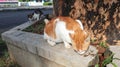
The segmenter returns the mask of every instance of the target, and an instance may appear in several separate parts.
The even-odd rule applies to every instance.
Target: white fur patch
[[[45,24],[46,24],[50,21],[48,19],[44,19]]]
[[[74,31],[68,30],[66,29],[66,25],[64,21],[57,21],[56,24],[55,32],[56,32],[57,39],[59,39],[66,42],[71,43],[71,39],[69,35],[70,33],[74,33]]]
[[[82,22],[80,20],[76,20],[80,25],[80,26],[83,31],[84,28]]]
[[[28,18],[29,21],[32,21],[32,18]]]
[[[33,16],[34,21],[35,20],[39,20],[39,15],[41,14],[38,14],[34,13]]]

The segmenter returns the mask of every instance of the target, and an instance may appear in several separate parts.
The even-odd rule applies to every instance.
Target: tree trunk
[[[69,12],[71,11],[71,7],[74,3],[75,0],[53,0],[54,12],[55,16],[69,16]]]
[[[54,2],[54,7],[55,15],[58,16],[69,16],[73,18],[74,19],[80,19],[82,22],[84,26],[84,29],[88,30],[90,34],[91,38],[97,38],[99,40],[103,40],[112,45],[113,44],[115,44],[115,42],[120,41],[120,0],[109,0],[111,1],[107,0],[53,0]]]

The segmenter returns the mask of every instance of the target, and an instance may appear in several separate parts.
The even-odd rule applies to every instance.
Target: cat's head
[[[37,9],[33,11],[35,12],[34,13],[41,15],[43,14],[42,10],[41,9]]]
[[[33,16],[34,13],[31,13],[27,15],[29,21],[33,21],[33,18],[32,20]]]
[[[73,45],[72,43],[73,48],[76,52],[80,54],[84,54],[89,48],[90,42],[90,36],[83,30],[84,31],[80,33],[80,35],[75,34],[74,39],[73,41],[72,39],[72,41]]]

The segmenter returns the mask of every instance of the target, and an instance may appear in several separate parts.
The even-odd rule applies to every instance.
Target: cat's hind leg
[[[70,48],[71,46],[68,42],[64,41],[65,48]]]
[[[47,41],[51,46],[55,46],[56,43],[54,41],[48,40]]]

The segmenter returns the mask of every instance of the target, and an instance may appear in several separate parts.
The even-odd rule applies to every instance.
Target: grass
[[[4,55],[4,52],[8,51],[7,48],[6,44],[5,43],[2,39],[0,35],[0,57]]]
[[[4,41],[2,39],[0,35],[0,67],[20,67],[17,63],[14,62],[11,60],[8,52],[8,49]],[[0,34],[1,35],[1,34]]]

